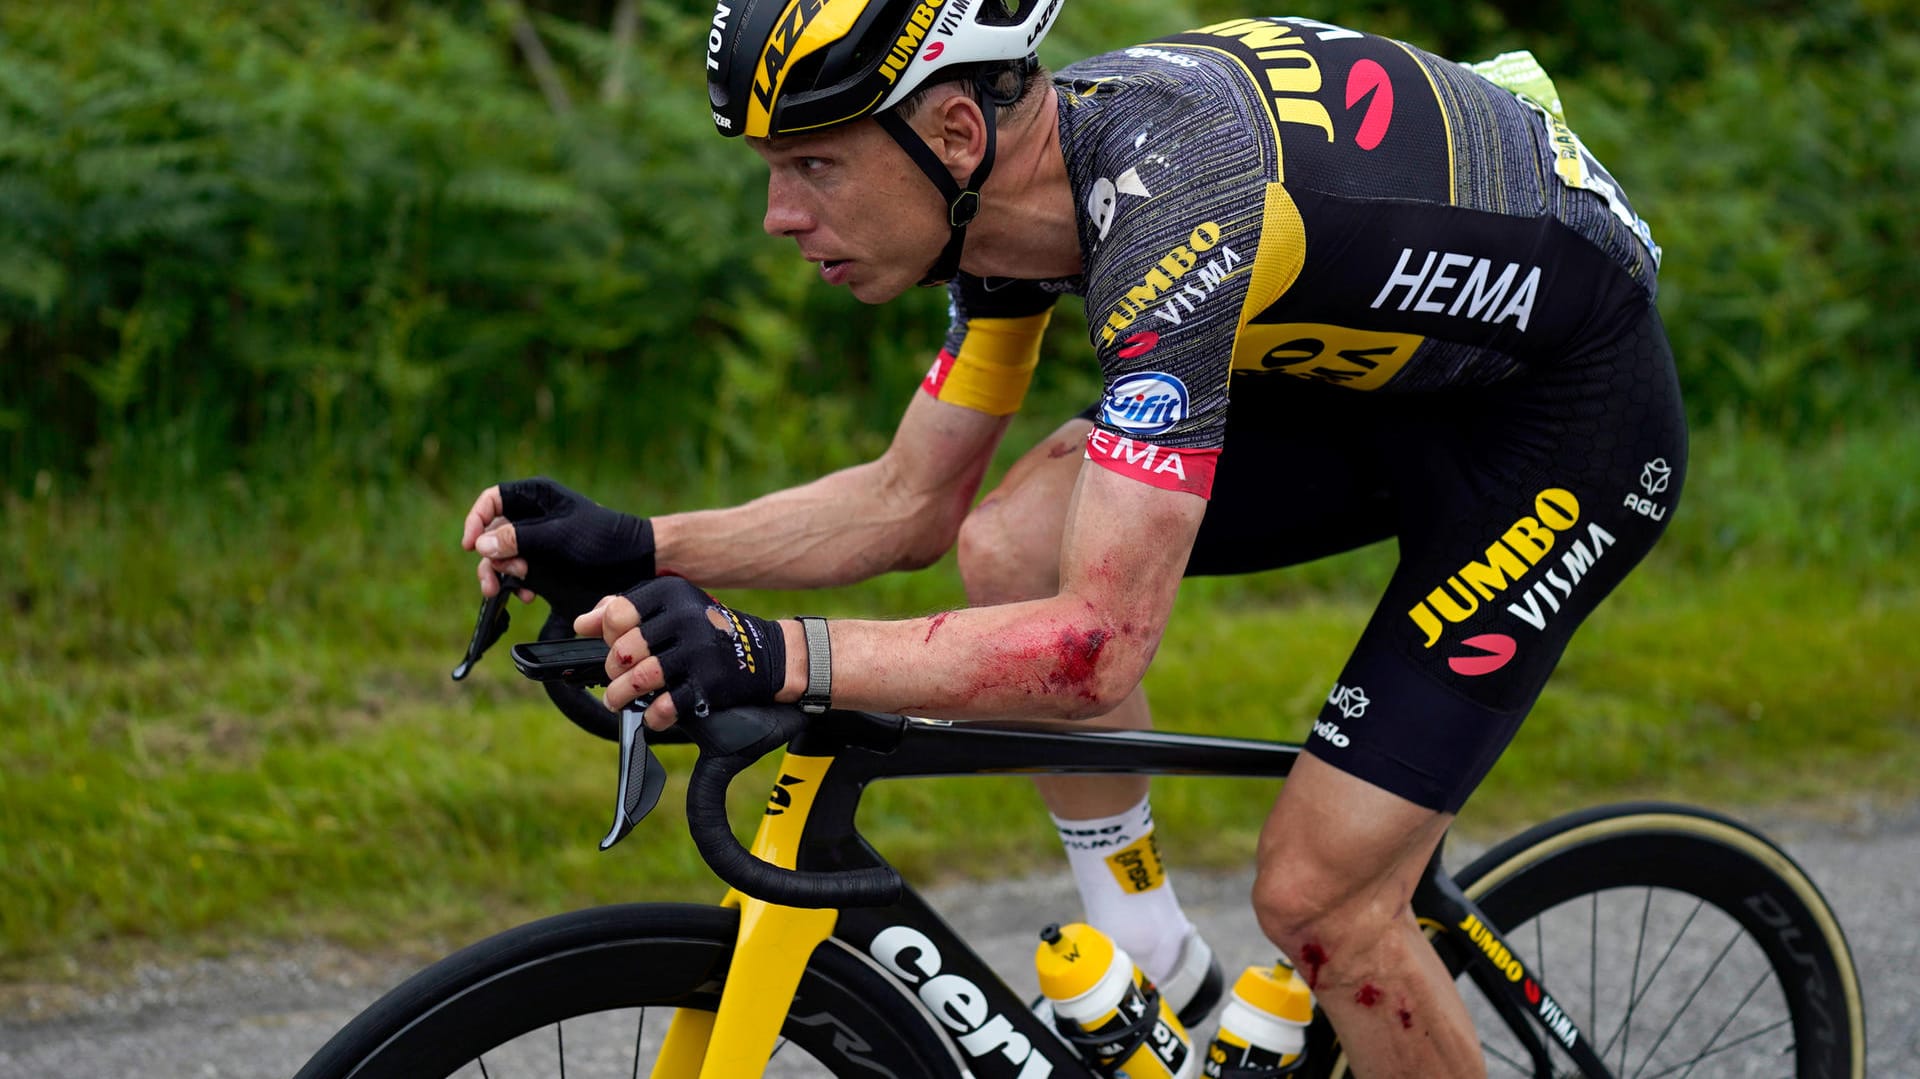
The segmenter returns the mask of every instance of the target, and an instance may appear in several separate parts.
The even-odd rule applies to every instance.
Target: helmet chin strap
[[[939,189],[947,202],[951,235],[943,250],[919,283],[923,286],[938,286],[949,282],[958,271],[966,229],[980,209],[980,189],[986,181],[994,163],[996,146],[995,107],[990,86],[979,85],[987,100],[982,109],[985,124],[986,144],[983,158],[964,188],[957,183],[941,160],[905,119],[892,109],[876,114],[875,119]]]

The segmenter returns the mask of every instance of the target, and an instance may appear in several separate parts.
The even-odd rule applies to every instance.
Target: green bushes
[[[759,235],[762,173],[751,153],[709,131],[698,64],[705,5],[646,5],[622,100],[606,103],[590,90],[615,57],[595,4],[546,5],[596,22],[537,16],[576,106],[556,115],[521,68],[508,5],[197,1],[157,6],[113,3],[6,6],[0,18],[0,487],[28,491],[41,473],[188,488],[219,472],[444,475],[450,459],[603,458],[667,460],[692,487],[745,473],[777,480],[848,462],[875,450],[924,362],[941,317],[938,294],[872,310],[818,285],[786,244]],[[1793,14],[1662,2],[1625,18],[1603,5],[1440,4],[1415,22],[1384,4],[1315,12],[1469,58],[1529,46],[1558,73],[1574,124],[1623,180],[1667,249],[1663,301],[1697,417],[1731,413],[1803,435],[1872,413],[1897,416],[1915,400],[1920,264],[1909,252],[1920,208],[1920,37],[1883,2],[1830,0]],[[1069,5],[1050,61],[1175,30],[1229,9],[1217,0],[1190,12],[1127,2]],[[1037,395],[1057,411],[1092,392],[1090,364],[1071,309],[1059,318]]]
[[[756,293],[750,179],[737,150],[709,136],[694,79],[663,77],[639,58],[642,86],[627,107],[554,116],[520,81],[498,34],[424,6],[408,6],[387,21],[313,2],[278,6],[196,3],[9,8],[0,76],[6,120],[0,310],[9,361],[1,388],[15,477],[41,467],[75,468],[90,445],[111,465],[129,430],[181,453],[158,470],[193,472],[203,456],[269,448],[276,468],[316,455],[362,469],[433,466],[437,451],[563,414],[589,421],[551,425],[556,442],[595,437],[629,412],[613,406],[629,392],[667,411],[712,397],[710,366],[687,361]]]
[[[1607,144],[1667,251],[1661,302],[1697,413],[1735,411],[1773,428],[1801,434],[1872,418],[1904,418],[1919,400],[1920,264],[1912,252],[1920,219],[1920,35],[1857,11],[1855,20],[1756,22],[1719,34],[1693,33],[1690,40],[1706,58],[1697,78],[1660,89],[1623,66],[1594,73],[1570,105],[1584,135]]]

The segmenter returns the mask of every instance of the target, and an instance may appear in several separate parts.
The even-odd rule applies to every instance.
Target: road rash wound
[[[1088,700],[1095,700],[1094,683],[1098,661],[1105,646],[1113,635],[1102,627],[1081,632],[1073,629],[1061,630],[1058,640],[1058,661],[1053,675],[1048,682],[1047,689],[1071,691]]]
[[[1328,960],[1328,955],[1322,946],[1315,942],[1309,942],[1302,946],[1300,960],[1305,967],[1304,974],[1310,989],[1317,989],[1321,972]]]
[[[985,658],[961,699],[972,702],[995,691],[1018,687],[1031,696],[1071,695],[1090,702],[1098,702],[1099,664],[1106,646],[1115,635],[1103,625],[1090,626],[1078,622],[1022,627],[999,650]]]
[[[1379,1002],[1383,995],[1380,989],[1372,983],[1366,982],[1354,994],[1354,1001],[1363,1006],[1371,1008]]]

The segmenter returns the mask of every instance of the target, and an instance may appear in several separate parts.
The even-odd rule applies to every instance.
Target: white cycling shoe
[[[1208,1017],[1223,997],[1225,988],[1223,971],[1211,949],[1200,935],[1197,928],[1190,926],[1174,969],[1159,986],[1163,997],[1184,1026],[1190,1030]]]

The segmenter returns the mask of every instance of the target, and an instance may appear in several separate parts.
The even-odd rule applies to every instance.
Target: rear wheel
[[[333,1037],[295,1079],[499,1076],[648,1075],[674,1009],[714,1010],[727,977],[739,914],[728,908],[669,904],[635,904],[576,912],[517,927],[438,962],[387,994]],[[949,1053],[921,1016],[880,976],[831,941],[819,947],[806,969],[765,1075],[785,1077],[958,1074]]]
[[[1778,847],[1735,821],[1688,807],[1646,804],[1605,807],[1561,817],[1499,844],[1457,875],[1457,880],[1588,1039],[1617,1079],[1745,1079],[1862,1079],[1866,1044],[1860,990],[1847,942],[1828,904],[1802,870]],[[1490,1077],[1575,1078],[1583,1072],[1531,1018],[1520,1022],[1519,1034],[1473,983],[1473,967],[1460,982],[1481,1039]],[[1345,1075],[1343,1059],[1332,1074]]]

